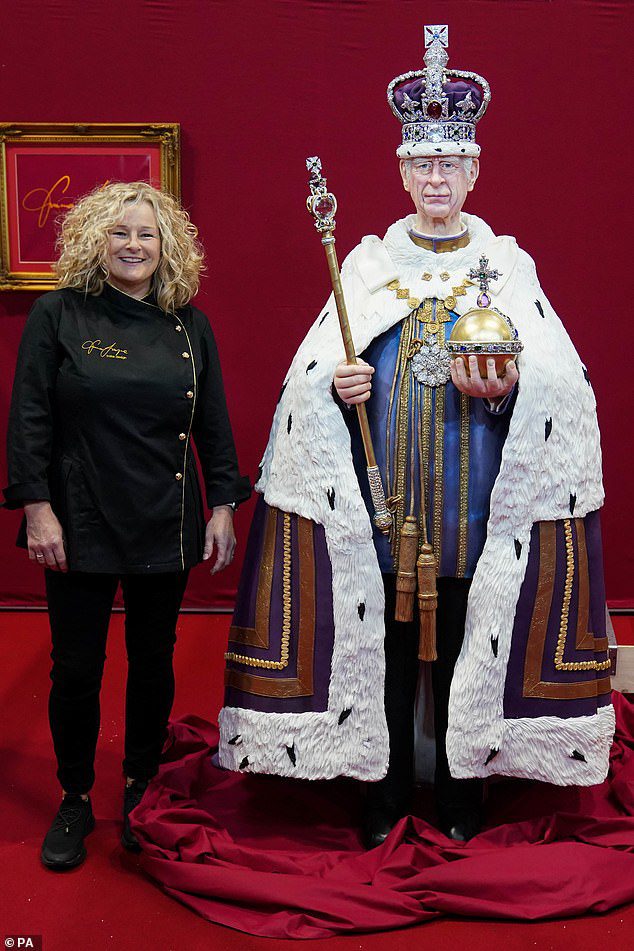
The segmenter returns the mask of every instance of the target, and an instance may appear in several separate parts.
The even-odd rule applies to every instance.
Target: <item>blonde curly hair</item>
[[[109,276],[108,259],[109,230],[120,221],[128,205],[147,202],[154,211],[160,236],[161,252],[158,266],[153,275],[152,285],[158,305],[163,311],[172,312],[187,304],[197,291],[204,258],[203,248],[197,238],[198,231],[176,199],[144,182],[112,183],[98,187],[78,201],[63,218],[57,246],[60,256],[54,266],[59,288],[68,287],[99,296]]]

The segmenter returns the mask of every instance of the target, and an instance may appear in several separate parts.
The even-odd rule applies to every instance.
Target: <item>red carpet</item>
[[[121,782],[120,774],[124,659],[121,617],[116,615],[112,625],[102,703],[102,734],[97,756],[97,783],[92,798],[98,825],[87,841],[89,856],[84,867],[62,875],[48,872],[39,865],[40,841],[57,806],[58,794],[46,717],[49,659],[47,619],[44,614],[0,614],[0,701],[4,715],[1,739],[0,935],[42,934],[44,951],[78,948],[153,951],[260,951],[296,947],[296,942],[259,938],[210,923],[161,891],[142,870],[139,858],[124,853],[118,844]],[[599,914],[534,923],[447,918],[391,932],[352,935],[310,942],[314,951],[411,951],[427,946],[443,951],[467,945],[471,951],[497,947],[514,951],[604,948],[625,951],[634,947],[634,905]],[[346,855],[354,873],[355,832],[346,825],[356,796],[351,784],[339,784],[336,803],[322,783],[306,799],[306,784],[288,784],[284,793],[277,779],[237,777],[238,783],[247,780],[240,803],[225,802],[217,817],[234,833],[235,844],[224,843],[225,854],[232,848],[234,868],[246,843],[259,836],[265,865],[284,858],[269,807],[276,787],[286,796],[283,806],[304,849],[311,838],[322,843],[314,862],[321,865],[329,855],[331,880],[337,856]],[[191,714],[208,720],[215,718],[221,699],[221,672],[228,617],[184,616],[178,628],[176,718]],[[531,784],[501,783],[493,791],[490,807],[507,823],[536,816]],[[407,840],[388,850],[385,875],[374,872],[375,884],[397,895],[404,890],[394,880],[404,879],[417,844],[411,826],[406,834]],[[438,876],[461,862],[441,860],[432,870],[419,866],[434,901],[448,883],[430,883],[431,872]],[[275,900],[287,910],[293,894],[285,891],[288,876],[275,875]],[[479,874],[486,883],[496,871],[495,859],[483,854]],[[633,875],[615,871],[607,885],[611,894],[615,883],[627,891]],[[623,840],[624,820],[616,820],[603,846]],[[561,812],[560,791],[548,789],[547,813]],[[579,867],[576,876],[582,901],[593,884]],[[234,889],[242,873],[219,876],[224,889]],[[251,783],[271,785],[269,797],[252,796]],[[582,841],[596,837],[597,823],[593,820],[579,833]],[[616,850],[583,845],[611,862]],[[236,833],[235,812],[239,804],[244,821],[242,839]],[[550,834],[562,835],[561,816],[554,825],[545,819]],[[237,915],[235,901],[219,903],[225,914]],[[312,809],[310,836],[302,810],[308,802]],[[433,833],[425,831],[422,848],[434,848]],[[633,862],[631,848],[621,847],[620,859]],[[519,891],[512,881],[502,882],[508,895]],[[341,925],[351,919],[343,887],[341,900],[347,905]],[[554,888],[555,861],[545,895]],[[356,870],[361,881],[368,872]]]

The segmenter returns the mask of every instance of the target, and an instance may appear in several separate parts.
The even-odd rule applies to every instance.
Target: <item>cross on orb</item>
[[[480,258],[478,267],[470,270],[468,275],[470,279],[477,282],[481,292],[476,300],[479,307],[487,307],[491,304],[489,293],[489,281],[496,280],[502,275],[497,269],[489,269],[489,260],[484,254]]]

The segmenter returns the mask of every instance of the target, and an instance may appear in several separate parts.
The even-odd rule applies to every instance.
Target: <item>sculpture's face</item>
[[[403,159],[400,164],[401,173],[405,190],[409,192],[421,220],[432,219],[450,220],[458,217],[468,194],[473,188],[479,172],[479,160],[474,158],[468,173],[460,157],[456,156],[438,156],[436,157],[420,157],[409,161],[409,166]]]
[[[110,282],[117,288],[135,296],[149,292],[152,276],[159,263],[161,250],[160,236],[156,219],[152,206],[146,202],[139,202],[128,207],[118,223],[109,229],[109,242],[107,259]]]

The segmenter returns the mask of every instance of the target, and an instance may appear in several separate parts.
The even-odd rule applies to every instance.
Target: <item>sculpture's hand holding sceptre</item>
[[[368,400],[371,394],[371,379],[376,369],[357,357],[357,362],[354,366],[345,361],[341,362],[336,368],[333,382],[338,396],[346,405],[351,406],[359,404]]]

